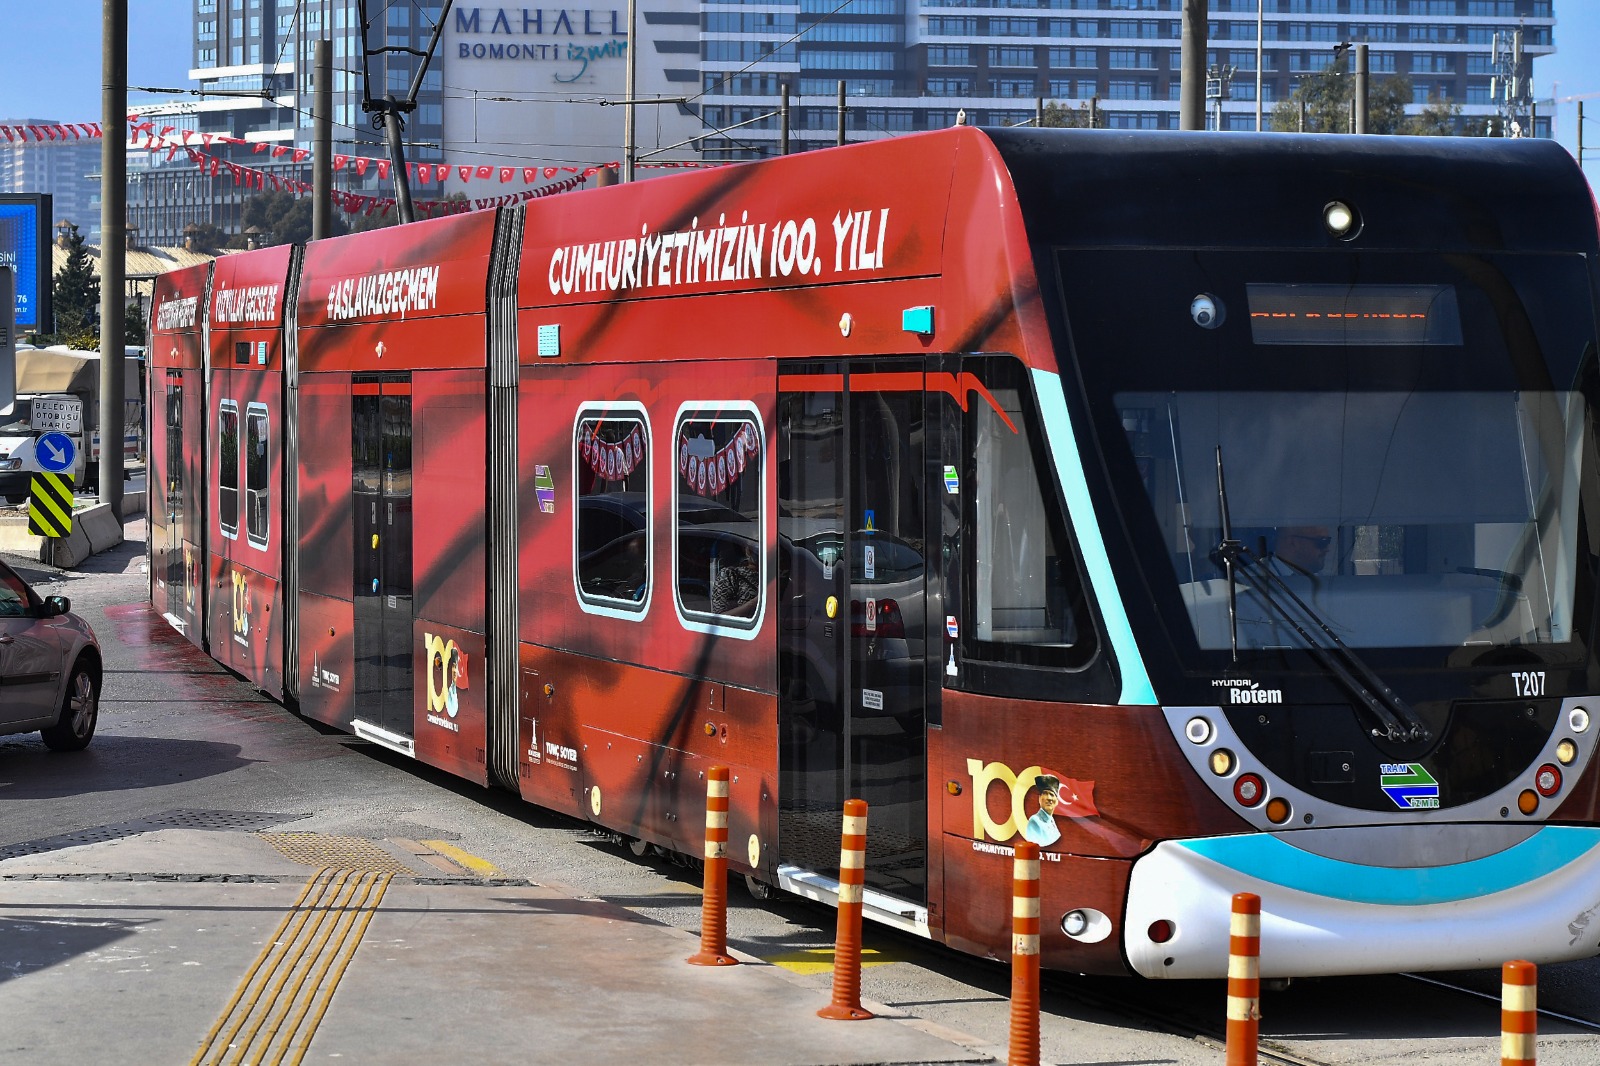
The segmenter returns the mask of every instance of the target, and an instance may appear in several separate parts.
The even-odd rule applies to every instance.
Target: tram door
[[[408,375],[357,375],[352,385],[352,441],[354,557],[354,643],[356,717],[404,739],[414,736],[414,664],[412,650],[412,418],[411,385]]]
[[[827,874],[837,869],[839,820],[845,798],[864,799],[869,805],[866,885],[917,905],[926,903],[926,693],[928,686],[927,533],[923,373],[920,359],[845,368],[839,363],[797,369],[780,378],[779,425],[780,852],[785,861]]]
[[[184,452],[183,414],[184,384],[182,370],[167,370],[165,380],[165,467],[164,472],[165,512],[165,528],[157,549],[161,554],[161,572],[166,585],[166,611],[169,617],[187,622],[185,595],[187,574],[183,549],[183,532],[186,520],[187,477],[185,473],[186,457]]]

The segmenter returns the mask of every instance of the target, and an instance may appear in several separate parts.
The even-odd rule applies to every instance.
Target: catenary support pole
[[[100,438],[98,469],[100,502],[109,504],[113,515],[121,516],[124,470],[125,333],[126,154],[129,131],[126,117],[128,14],[127,0],[103,0],[101,211],[100,372],[100,402],[96,415]],[[83,468],[88,471],[90,459],[86,454]]]
[[[1183,0],[1181,38],[1180,130],[1203,130],[1205,126],[1205,94],[1208,4],[1207,0]]]
[[[315,40],[313,48],[313,74],[314,84],[313,107],[313,193],[312,202],[313,214],[312,239],[321,239],[331,236],[332,150],[332,41],[326,38]]]

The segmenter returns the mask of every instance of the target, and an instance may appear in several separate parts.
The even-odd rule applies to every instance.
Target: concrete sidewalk
[[[902,1016],[855,1022],[822,1021],[815,1013],[828,999],[782,969],[743,955],[741,965],[713,969],[686,964],[699,939],[613,905],[524,881],[481,876],[485,868],[448,846],[288,833],[154,828],[92,843],[0,858],[0,1063],[57,1064],[116,1061],[126,1063],[345,1061],[353,1063],[648,1063],[652,1066],[735,1064],[868,1064],[993,1062],[964,1038]]]

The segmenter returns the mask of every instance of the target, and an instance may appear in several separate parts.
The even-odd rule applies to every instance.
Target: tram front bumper
[[[1544,963],[1585,958],[1600,953],[1600,828],[1435,825],[1426,827],[1435,842],[1455,834],[1475,859],[1429,865],[1398,865],[1416,854],[1407,833],[1416,827],[1358,827],[1161,842],[1133,865],[1124,928],[1125,949],[1132,969],[1148,978],[1220,978],[1227,975],[1232,895],[1245,891],[1261,897],[1260,974],[1275,978],[1493,967],[1515,958]],[[1173,933],[1163,944],[1149,939],[1151,926],[1163,921],[1172,923]],[[1341,852],[1393,858],[1364,863],[1337,857]]]

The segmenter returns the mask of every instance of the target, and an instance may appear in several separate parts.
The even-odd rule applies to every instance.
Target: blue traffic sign
[[[76,447],[71,437],[63,433],[51,431],[42,435],[36,441],[36,457],[39,465],[44,471],[58,473],[70,471],[74,464]]]

